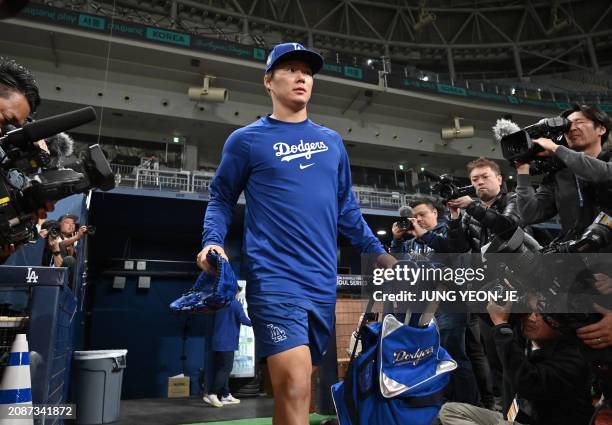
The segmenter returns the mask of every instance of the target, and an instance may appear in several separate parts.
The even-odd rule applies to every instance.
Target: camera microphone
[[[401,231],[412,230],[413,228],[413,222],[409,219],[413,218],[413,209],[409,206],[402,206],[399,210],[400,219],[396,222],[398,227]]]
[[[400,217],[405,218],[413,218],[413,209],[409,206],[404,206],[399,209],[399,213]]]
[[[497,143],[500,143],[503,138],[511,134],[521,131],[521,128],[517,124],[510,120],[504,119],[497,119],[496,125],[492,127],[493,131],[494,137]]]
[[[72,155],[73,151],[74,143],[73,139],[66,133],[59,133],[59,134],[46,138],[45,141],[49,149],[51,155],[57,157],[64,158]]]

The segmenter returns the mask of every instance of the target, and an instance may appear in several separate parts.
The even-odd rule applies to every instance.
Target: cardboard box
[[[168,378],[168,398],[190,397],[190,377],[185,377],[183,374],[171,377]]]
[[[348,358],[338,358],[337,362],[338,364],[338,379],[340,380],[344,380],[349,364],[350,359]]]

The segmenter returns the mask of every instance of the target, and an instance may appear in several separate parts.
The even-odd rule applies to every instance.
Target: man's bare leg
[[[308,425],[311,390],[311,378],[312,370],[310,350],[304,345],[267,357],[267,365],[270,373],[274,394],[274,406],[273,425]]]

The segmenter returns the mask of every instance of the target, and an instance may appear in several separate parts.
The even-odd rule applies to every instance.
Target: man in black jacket
[[[538,223],[549,219],[558,214],[562,230],[561,240],[577,239],[593,221],[601,208],[607,206],[612,208],[612,156],[609,151],[605,151],[601,148],[608,138],[612,123],[607,114],[597,108],[585,105],[576,105],[571,109],[560,114],[571,122],[571,127],[565,135],[567,146],[558,145],[551,140],[543,138],[532,141],[543,148],[542,156],[552,156],[562,162],[566,167],[546,175],[536,192],[530,184],[529,164],[517,164],[517,204],[523,221],[527,224]]]
[[[451,218],[448,224],[449,229],[448,234],[450,246],[454,252],[468,252],[479,253],[496,235],[510,237],[520,224],[520,217],[516,202],[516,194],[503,191],[501,170],[497,162],[482,157],[467,164],[467,170],[472,184],[476,190],[478,201],[466,196],[448,202]],[[470,319],[470,330],[466,344],[480,388],[482,402],[487,407],[492,407],[493,393],[501,394],[501,366],[496,355],[490,325],[479,320],[473,313]],[[481,332],[486,346],[486,358],[481,343]],[[466,211],[461,214],[460,209]]]
[[[559,214],[562,231],[559,240],[578,239],[601,210],[612,210],[612,152],[603,150],[603,145],[608,139],[612,125],[612,121],[606,113],[595,107],[586,105],[576,105],[560,114],[571,122],[570,128],[564,136],[568,147],[556,144],[550,139],[542,138],[532,141],[544,149],[543,156],[551,155],[562,162],[566,167],[546,176],[535,192],[529,181],[529,164],[517,164],[517,203],[523,221],[527,224],[538,223]],[[612,346],[612,311],[596,304],[594,308],[603,315],[599,322],[577,329],[577,334],[587,346],[593,349],[609,363]],[[593,276],[598,281],[606,281],[611,278],[606,275]],[[601,251],[609,253],[612,247],[608,246]]]
[[[491,319],[495,326],[494,335],[498,354],[503,365],[504,393],[503,413],[488,410],[460,403],[446,403],[440,411],[440,419],[443,425],[518,425],[522,424],[539,425],[587,425],[593,412],[590,394],[590,379],[589,366],[581,355],[580,342],[574,337],[567,337],[548,325],[536,309],[537,297],[532,295],[530,301],[533,313],[523,316],[521,322],[522,335],[527,339],[528,346],[526,351],[520,337],[508,323],[511,307],[510,303],[503,307],[490,302],[488,309]]]
[[[490,242],[495,235],[511,236],[518,226],[521,219],[516,202],[516,194],[502,191],[502,177],[499,165],[493,161],[483,157],[469,163],[467,168],[472,185],[475,187],[478,200],[473,200],[469,195],[447,202],[452,217],[449,223],[449,239],[455,252],[471,252],[480,253],[483,246]],[[459,209],[464,209],[465,213],[461,214]]]

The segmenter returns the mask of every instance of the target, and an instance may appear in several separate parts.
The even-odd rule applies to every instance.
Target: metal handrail
[[[173,191],[190,192],[190,185],[191,173],[188,171],[180,171],[158,170],[140,167],[136,167],[136,179],[134,187],[144,189],[169,190]]]
[[[155,190],[163,190],[192,193],[208,193],[215,173],[204,171],[152,170],[148,168],[111,164],[111,169],[120,176],[118,186],[128,186],[136,189]],[[361,207],[376,209],[397,210],[415,196],[414,194],[405,194],[395,191],[386,191],[364,186],[352,188]]]
[[[133,187],[135,183],[136,179],[136,168],[135,166],[116,164],[110,164],[112,171],[115,175],[116,186],[124,186]]]

